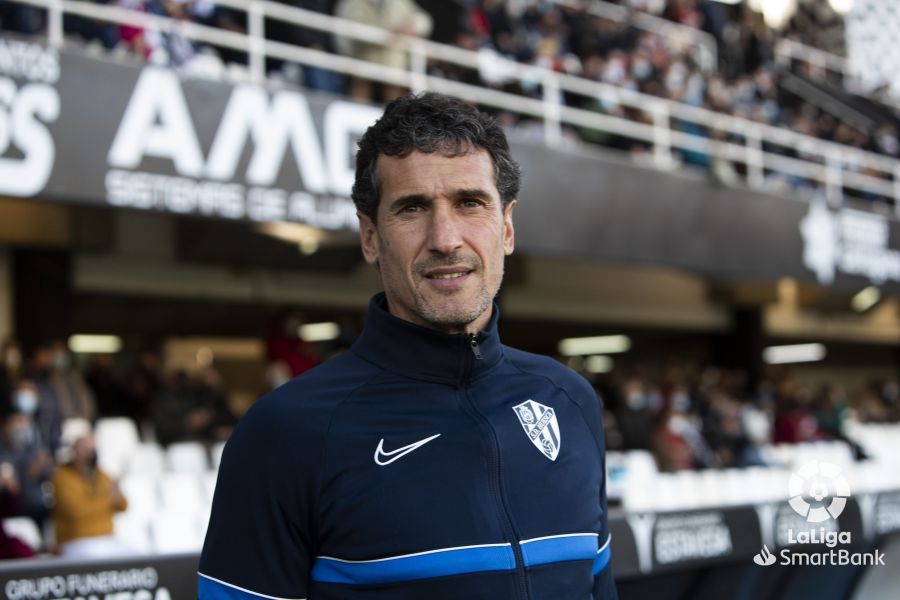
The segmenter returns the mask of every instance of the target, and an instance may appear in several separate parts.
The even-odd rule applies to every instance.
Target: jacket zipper
[[[478,345],[477,340],[477,334],[473,333],[468,333],[467,337],[470,348],[471,349],[476,360],[480,360],[483,358]],[[465,374],[466,380],[468,377],[468,373]]]
[[[487,432],[490,439],[490,463],[494,496],[503,518],[502,526],[508,539],[510,538],[515,561],[516,582],[520,597],[524,599],[530,598],[521,547],[519,542],[520,537],[511,517],[511,512],[505,499],[502,484],[502,467],[499,443],[494,429],[487,418],[480,410],[468,391],[469,383],[473,360],[482,360],[483,356],[478,345],[476,334],[470,332],[467,336],[467,343],[472,353],[472,358],[467,357],[460,384],[465,399],[468,404],[472,414]]]

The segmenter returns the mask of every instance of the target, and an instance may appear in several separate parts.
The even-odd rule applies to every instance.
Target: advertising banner
[[[196,597],[198,554],[188,554],[100,561],[40,560],[0,561],[0,589],[7,600],[77,600],[104,599],[129,600],[178,600]]]

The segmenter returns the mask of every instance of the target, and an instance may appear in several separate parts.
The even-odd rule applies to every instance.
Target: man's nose
[[[458,250],[463,244],[462,238],[461,225],[457,216],[453,214],[452,210],[445,208],[437,208],[432,212],[432,216],[429,228],[429,236],[428,238],[429,250],[442,254],[450,254]]]

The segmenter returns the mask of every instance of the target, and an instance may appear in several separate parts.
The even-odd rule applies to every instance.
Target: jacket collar
[[[498,305],[494,301],[490,320],[485,329],[474,336],[477,348],[472,347],[470,334],[449,334],[418,325],[394,316],[388,312],[385,294],[381,292],[370,299],[364,330],[353,345],[352,350],[366,360],[384,369],[404,377],[454,385],[464,385],[492,369],[502,359],[502,347],[497,330],[499,311]],[[476,358],[476,350],[481,357]]]

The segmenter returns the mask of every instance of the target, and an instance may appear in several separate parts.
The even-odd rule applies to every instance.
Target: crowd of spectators
[[[0,356],[0,513],[1,517],[22,516],[33,519],[40,532],[52,518],[57,546],[54,550],[64,555],[86,557],[112,552],[118,543],[112,536],[112,515],[128,505],[114,481],[99,468],[91,425],[99,418],[122,416],[132,418],[145,436],[164,444],[182,441],[197,441],[209,445],[227,439],[238,419],[229,402],[228,394],[215,370],[210,367],[188,375],[183,369],[164,374],[158,353],[141,352],[129,369],[109,355],[96,354],[81,366],[76,365],[66,343],[60,340],[38,346],[26,357],[15,340],[5,341]],[[27,547],[0,533],[0,557],[8,558],[34,555]]]
[[[124,417],[132,420],[144,441],[156,442],[164,447],[178,442],[198,442],[209,448],[227,440],[246,406],[236,401],[236,391],[227,387],[212,362],[166,367],[162,353],[151,349],[134,353],[74,355],[63,340],[50,341],[25,352],[17,340],[11,338],[0,345],[0,518],[29,517],[41,532],[51,525],[56,546],[45,550],[67,556],[87,558],[128,552],[113,535],[113,515],[126,509],[127,501],[115,481],[98,466],[93,426],[99,419]],[[250,402],[345,348],[349,341],[341,337],[327,345],[306,342],[300,336],[303,314],[288,310],[272,319],[265,341],[265,368],[254,385]],[[0,528],[0,559],[33,557],[34,550]],[[354,328],[348,327],[345,334],[352,335]]]
[[[872,381],[861,389],[853,390],[834,384],[813,385],[802,383],[785,372],[774,374],[752,386],[745,370],[710,367],[689,375],[684,369],[672,369],[657,379],[631,374],[615,374],[597,381],[598,392],[604,401],[607,445],[616,450],[650,449],[661,471],[758,466],[767,466],[763,447],[774,444],[840,440],[848,443],[857,460],[865,458],[863,450],[843,433],[848,419],[863,422],[900,422],[900,386],[895,378]]]
[[[704,0],[618,0],[632,11],[647,13],[712,34],[718,46],[718,65],[703,64],[696,42],[683,34],[660,35],[632,26],[633,18],[623,22],[598,16],[583,7],[590,3],[560,3],[549,1],[469,0],[445,5],[439,22],[413,0],[279,0],[285,4],[338,16],[388,29],[399,35],[430,36],[467,48],[738,117],[884,155],[900,158],[900,139],[895,121],[876,122],[868,128],[853,124],[818,107],[780,86],[774,53],[776,33],[765,25],[760,15],[745,8]],[[137,54],[152,62],[198,73],[222,73],[222,63],[247,64],[246,54],[190,42],[175,29],[164,33],[69,16],[64,24],[68,34],[94,46]],[[400,67],[406,63],[405,52],[393,43],[384,48],[267,18],[265,30],[270,39]],[[298,65],[270,58],[266,66],[270,74],[311,88],[350,96],[358,100],[389,100],[405,90],[395,85],[346,76],[326,69]],[[237,31],[246,31],[246,14],[206,0],[95,0],[103,3]],[[543,97],[540,82],[510,78],[486,68],[471,70],[433,60],[427,66],[433,74],[534,97]],[[649,110],[624,104],[604,94],[594,98],[566,92],[561,100],[569,105],[648,124],[653,123]],[[650,157],[650,142],[602,131],[564,127],[564,139],[625,149],[639,159]],[[0,1],[1,28],[36,34],[46,28],[44,10]],[[708,169],[716,180],[727,185],[746,176],[746,167],[704,152],[675,152],[676,159]],[[807,178],[765,172],[769,185],[816,195],[824,194],[822,183]],[[695,135],[743,144],[741,136],[674,119],[670,126]],[[503,123],[525,135],[542,131],[537,121],[501,111]],[[802,64],[793,69],[807,77],[841,85],[840,76]],[[823,163],[822,157],[801,154],[798,149],[764,142],[764,151]],[[844,186],[844,194],[870,201],[891,200]],[[849,162],[845,168],[882,179],[890,176]]]
[[[705,68],[695,44],[678,35],[667,37],[588,13],[582,9],[551,3],[531,4],[515,12],[502,0],[481,0],[469,11],[470,25],[459,33],[457,44],[472,49],[488,49],[505,57],[657,97],[798,132],[802,134],[893,157],[900,157],[900,144],[895,121],[876,122],[868,131],[826,111],[779,84],[783,74],[775,59],[776,32],[766,26],[758,14],[713,2],[690,0],[637,4],[645,9],[651,4],[663,7],[659,15],[684,25],[703,28],[717,40],[719,60],[715,69]],[[650,110],[624,104],[609,95],[587,96],[567,92],[562,99],[568,105],[649,124],[654,123]],[[563,132],[573,139],[617,147],[639,156],[649,156],[650,143],[594,130],[570,128]],[[707,168],[717,180],[727,184],[746,174],[746,168],[705,153],[681,151],[680,160]],[[673,118],[671,126],[686,133],[743,144],[747,141],[741,137]],[[840,75],[802,63],[793,65],[793,73],[841,90],[843,84]],[[812,180],[767,172],[768,184],[799,189],[812,194],[822,193],[822,185]],[[539,82],[508,81],[486,83],[533,97],[542,97]],[[788,157],[823,162],[821,157],[803,155],[796,149],[764,141],[763,150]],[[889,176],[848,162],[845,168],[883,178]],[[844,194],[874,201],[878,196],[845,187]],[[453,77],[454,69],[445,69],[442,73]],[[521,120],[509,115],[510,122],[522,124]]]
[[[42,530],[46,523],[53,522],[58,553],[73,556],[91,556],[118,551],[112,529],[113,513],[126,509],[127,501],[112,478],[99,469],[91,423],[102,417],[124,416],[133,419],[145,438],[166,444],[197,440],[209,446],[227,439],[240,416],[212,365],[189,372],[175,367],[165,371],[159,353],[147,351],[136,354],[130,366],[121,357],[103,354],[79,356],[78,367],[65,343],[57,341],[39,346],[26,357],[13,339],[3,344],[0,368],[0,517],[23,516],[33,519]],[[648,449],[655,455],[660,471],[758,466],[767,464],[762,448],[772,443],[797,443],[821,440],[844,440],[861,460],[865,452],[843,434],[845,421],[900,422],[900,386],[896,380],[881,380],[851,392],[838,385],[811,386],[794,380],[787,371],[774,372],[753,385],[746,372],[739,369],[668,367],[653,377],[624,367],[592,380],[605,410],[606,443],[611,450]],[[328,347],[304,342],[298,335],[300,315],[288,313],[275,321],[265,342],[267,367],[261,376],[260,395],[328,359],[328,350],[344,349],[350,340],[339,340]],[[29,557],[34,552],[0,531],[0,556]]]

